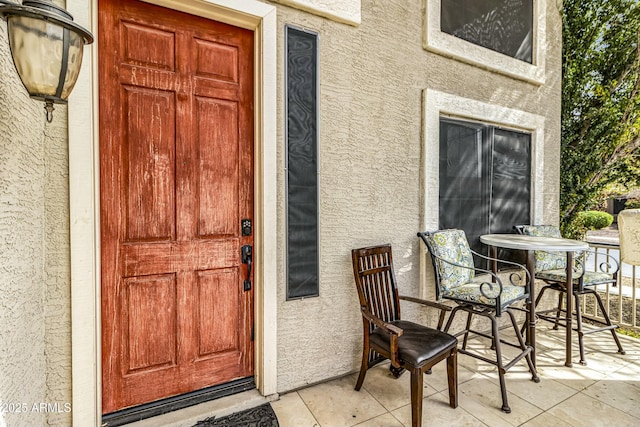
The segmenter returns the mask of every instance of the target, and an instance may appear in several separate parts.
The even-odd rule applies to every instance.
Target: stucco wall
[[[6,23],[0,20],[0,70],[2,77],[0,88],[0,257],[0,281],[2,288],[0,303],[0,401],[6,405],[0,415],[0,426],[70,425],[70,414],[63,404],[70,402],[70,307],[69,288],[68,223],[66,121],[66,107],[57,107],[53,124],[47,124],[42,103],[29,98],[18,77],[11,59],[7,40]]]
[[[350,248],[392,242],[401,293],[419,295],[420,249],[415,233],[422,225],[424,205],[435,200],[423,200],[422,157],[433,155],[423,147],[423,92],[426,88],[545,117],[543,202],[544,222],[556,222],[558,217],[560,114],[560,21],[555,2],[547,2],[546,84],[539,86],[494,73],[422,49],[423,2],[400,0],[361,0],[361,25],[348,25],[276,2],[278,13],[278,331],[278,391],[282,392],[356,370],[360,358],[361,324],[350,264]],[[0,188],[0,277],[3,292],[0,301],[0,401],[10,403],[67,403],[71,400],[68,182],[68,161],[66,108],[57,106],[53,124],[45,124],[42,104],[28,98],[14,70],[6,40],[6,24],[0,20]],[[285,302],[284,87],[284,24],[308,28],[320,33],[320,240],[321,248],[320,297]],[[70,425],[70,415],[64,411],[44,414],[29,409],[25,414],[0,413],[0,425]]]
[[[547,4],[546,71],[545,84],[541,86],[498,74],[427,51],[422,46],[424,12],[420,3],[401,0],[362,0],[362,23],[356,28],[286,7],[278,7],[279,117],[283,117],[284,95],[284,24],[294,25],[318,32],[320,37],[320,297],[285,302],[285,246],[284,149],[279,151],[279,245],[280,249],[278,311],[278,391],[283,392],[357,369],[361,350],[361,324],[350,261],[350,248],[392,242],[401,293],[420,295],[419,247],[415,234],[422,224],[423,197],[421,159],[424,148],[422,137],[422,90],[430,89],[541,116],[545,119],[543,159],[546,176],[538,190],[544,205],[542,221],[556,223],[558,215],[558,191],[560,124],[560,19],[555,1]],[[280,119],[278,139],[284,142],[284,119]],[[437,199],[424,201],[427,205],[437,203]],[[427,150],[425,156],[435,155]]]
[[[46,389],[45,402],[52,404],[54,409],[47,413],[47,422],[53,426],[71,426],[71,329],[71,300],[70,277],[69,236],[69,187],[67,129],[67,106],[57,106],[53,123],[45,125],[46,140],[44,150],[45,165],[44,204],[45,229],[44,234],[44,278],[45,294],[44,317],[45,337]]]
[[[302,10],[306,10],[318,15],[325,16],[331,19],[355,25],[360,24],[361,14],[361,0],[272,0],[276,2],[294,7]]]

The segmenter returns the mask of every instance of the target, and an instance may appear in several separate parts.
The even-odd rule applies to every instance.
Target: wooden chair
[[[615,330],[620,326],[612,323],[598,291],[596,286],[610,284],[617,287],[617,279],[619,264],[611,255],[598,254],[598,256],[607,256],[607,262],[602,263],[598,266],[600,271],[588,271],[584,268],[586,257],[591,251],[582,253],[575,253],[575,266],[573,276],[572,294],[575,301],[576,330],[578,336],[581,366],[586,364],[584,345],[584,336],[603,331],[610,331],[618,348],[618,353],[625,354]],[[566,327],[566,310],[563,306],[567,291],[566,276],[566,255],[563,253],[536,251],[535,256],[535,278],[545,281],[546,285],[540,289],[535,301],[536,308],[543,297],[545,291],[550,290],[558,291],[558,302],[556,307],[540,311],[536,310],[537,318],[554,323],[554,329],[561,327]],[[597,303],[604,319],[587,318],[590,322],[601,327],[585,328],[584,325],[580,297],[584,295],[592,295]],[[558,227],[549,225],[517,225],[513,227],[521,234],[526,235],[548,237],[562,237]],[[566,343],[567,348],[572,343]],[[560,317],[563,312],[565,318]]]
[[[423,240],[429,250],[433,264],[436,278],[436,300],[448,299],[458,304],[452,312],[443,331],[448,332],[456,315],[460,312],[467,312],[465,329],[455,334],[456,338],[464,334],[464,339],[459,352],[473,357],[496,366],[498,370],[502,399],[502,409],[506,414],[511,412],[508,402],[505,376],[505,372],[525,357],[534,382],[539,382],[536,370],[531,358],[532,347],[526,345],[511,308],[516,303],[527,299],[529,291],[529,283],[528,272],[525,267],[516,263],[494,259],[475,252],[471,250],[463,230],[450,229],[431,232],[419,232],[418,236]],[[475,267],[473,258],[474,254],[493,263],[498,262],[517,269],[509,274],[510,283],[506,285],[496,273]],[[495,351],[495,359],[490,359],[475,351],[466,349],[470,335],[491,339],[491,349]],[[508,315],[518,343],[501,339],[498,319],[504,312]],[[490,333],[473,329],[472,318],[475,314],[489,319],[491,323]],[[507,363],[503,361],[501,343],[517,348],[521,351]],[[517,276],[523,283],[517,284],[513,281]]]
[[[393,266],[391,245],[388,244],[351,250],[354,275],[362,314],[364,339],[361,368],[354,390],[359,390],[363,384],[367,370],[384,360],[391,360],[391,371],[397,378],[404,369],[411,373],[411,393],[412,427],[422,426],[423,375],[440,361],[446,359],[449,391],[449,403],[452,408],[458,407],[457,368],[457,339],[440,330],[445,318],[445,312],[452,310],[444,305],[411,297],[399,296]],[[399,299],[440,309],[438,328],[432,328],[401,319]]]

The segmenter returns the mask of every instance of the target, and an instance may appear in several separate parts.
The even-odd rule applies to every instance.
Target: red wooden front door
[[[98,5],[100,158],[101,266],[103,413],[109,412],[253,375],[253,290],[243,290],[249,266],[241,262],[241,246],[253,244],[253,236],[242,236],[241,220],[253,218],[253,32],[134,0],[100,0]]]

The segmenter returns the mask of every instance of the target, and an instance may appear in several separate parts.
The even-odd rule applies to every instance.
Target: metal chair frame
[[[429,240],[433,234],[451,230],[440,230],[432,232],[421,232],[417,234],[426,245],[430,253],[436,279],[436,296],[438,303],[444,298],[454,301],[457,305],[453,309],[443,331],[448,332],[458,312],[467,312],[466,327],[453,335],[457,337],[464,336],[459,352],[496,366],[498,370],[502,401],[502,411],[510,414],[505,376],[506,372],[517,363],[524,358],[532,375],[532,381],[537,383],[540,381],[531,357],[532,347],[526,345],[512,309],[511,305],[528,297],[529,281],[529,274],[526,268],[519,264],[486,256],[469,249],[472,254],[488,261],[496,267],[498,262],[517,269],[521,273],[511,272],[509,277],[512,284],[515,277],[524,278],[525,292],[519,299],[511,301],[503,301],[501,297],[503,290],[502,279],[492,271],[464,265],[437,256]],[[485,281],[480,284],[480,290],[484,296],[491,297],[495,302],[491,304],[466,299],[443,296],[440,287],[441,279],[437,262],[441,262],[464,269],[469,269],[488,277],[491,282]],[[470,336],[479,336],[491,340],[491,349],[495,351],[495,359],[490,359],[472,350],[467,349],[468,340]],[[497,320],[505,312],[508,316],[516,336],[517,342],[506,341],[500,337],[500,328]],[[491,328],[489,333],[472,328],[472,319],[475,314],[490,320]],[[505,364],[501,344],[520,349],[520,353]]]
[[[605,306],[596,288],[598,285],[609,284],[616,286],[618,281],[619,263],[610,255],[604,254],[609,261],[599,264],[600,271],[611,273],[611,279],[590,283],[585,283],[585,262],[587,254],[593,251],[587,251],[574,258],[575,263],[574,272],[574,282],[572,286],[572,293],[575,303],[575,313],[570,313],[576,317],[576,331],[578,335],[580,358],[579,364],[587,365],[584,347],[584,336],[603,331],[610,331],[618,348],[618,353],[624,356],[625,352],[615,330],[619,328],[619,324],[613,324],[609,316]],[[563,307],[567,290],[567,284],[563,281],[550,280],[546,278],[538,278],[546,284],[538,293],[534,304],[536,308],[547,290],[553,290],[558,292],[558,302],[556,307],[539,311],[535,310],[537,318],[554,324],[553,329],[556,330],[560,327],[567,327],[566,319],[568,315],[567,310]],[[592,295],[598,305],[603,317],[604,321],[592,317],[582,316],[581,299],[582,295]],[[584,318],[601,327],[592,328],[584,328]],[[525,234],[525,225],[517,225],[513,228],[520,234]],[[567,348],[572,343],[566,343]]]

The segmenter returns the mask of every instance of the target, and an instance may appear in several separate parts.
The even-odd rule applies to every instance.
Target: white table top
[[[561,251],[567,251],[572,252],[585,250],[589,250],[589,243],[582,241],[562,238],[544,237],[513,234],[488,234],[479,236],[481,242],[491,246],[511,249],[530,250]]]

